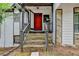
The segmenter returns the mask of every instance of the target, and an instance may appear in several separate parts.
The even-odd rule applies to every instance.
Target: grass
[[[24,48],[24,52],[22,52],[21,54],[20,49],[18,49],[12,53],[10,53],[14,56],[30,56],[32,52],[39,52],[40,56],[79,56],[79,47],[78,49],[74,49],[70,47],[71,48],[63,47],[48,47],[48,50],[46,51],[45,47],[41,47],[40,49],[40,47],[36,48],[34,48],[30,47],[32,48]]]
[[[10,50],[12,47],[8,48],[0,48],[0,55],[1,55]]]

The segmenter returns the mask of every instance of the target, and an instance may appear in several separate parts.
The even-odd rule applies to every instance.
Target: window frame
[[[74,9],[73,7],[73,20],[74,32],[75,34],[79,33],[79,18],[79,14],[77,15],[78,17],[78,23],[75,23],[74,17],[76,17],[74,15],[78,13],[79,13],[78,11],[77,13],[77,11],[74,10],[78,8],[79,10],[79,7],[75,7]],[[75,27],[75,25],[78,25],[78,29],[76,28]],[[75,31],[75,29],[77,29],[78,31]]]

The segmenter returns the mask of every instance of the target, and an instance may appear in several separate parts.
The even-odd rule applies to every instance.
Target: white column
[[[53,40],[54,45],[55,44],[56,32],[56,24],[55,13],[56,8],[54,7],[57,5],[53,5],[53,36],[52,34]]]

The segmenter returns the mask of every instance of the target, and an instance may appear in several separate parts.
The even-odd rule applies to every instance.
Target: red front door
[[[42,30],[42,13],[35,13],[34,16],[34,30]]]

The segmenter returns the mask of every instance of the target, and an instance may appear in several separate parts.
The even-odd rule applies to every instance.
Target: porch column
[[[56,7],[54,3],[52,6],[53,6],[53,25],[52,23],[53,27],[53,31],[52,35],[53,39],[53,43],[55,44],[56,36],[56,23],[55,16],[55,12],[56,8],[54,7]]]
[[[61,42],[62,44],[61,40],[62,34],[61,35],[62,31],[61,33],[62,21],[62,9],[56,9],[56,46],[61,46]]]

